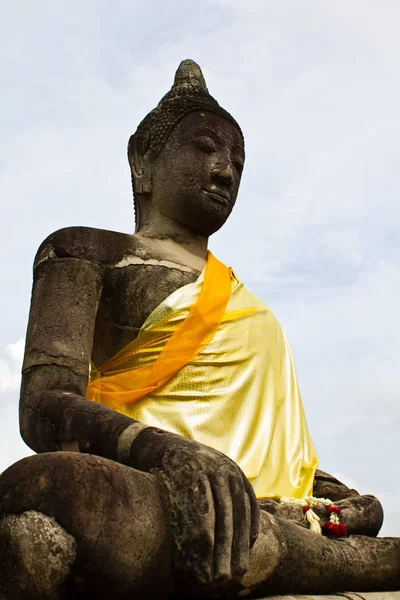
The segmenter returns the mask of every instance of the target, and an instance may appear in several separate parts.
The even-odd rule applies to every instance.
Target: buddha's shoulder
[[[285,336],[283,329],[280,322],[271,309],[263,300],[252,292],[241,282],[238,280],[240,284],[234,287],[234,292],[231,296],[229,307],[236,308],[241,308],[246,307],[247,309],[254,310],[254,314],[258,315],[258,323],[262,322],[267,327],[269,331],[275,330],[276,334],[281,336]]]
[[[56,231],[48,236],[40,245],[35,258],[35,266],[50,259],[57,258],[73,258],[87,260],[103,264],[111,264],[116,263],[122,260],[127,256],[136,254],[140,249],[140,245],[133,234],[129,234],[106,230],[87,227],[75,226],[61,229]]]

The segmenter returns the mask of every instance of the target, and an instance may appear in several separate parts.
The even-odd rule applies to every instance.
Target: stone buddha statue
[[[75,226],[52,233],[40,246],[34,263],[34,281],[21,388],[20,421],[22,438],[37,454],[13,465],[0,476],[0,587],[5,598],[131,598],[154,592],[160,597],[248,595],[294,592],[324,593],[332,591],[396,589],[400,584],[400,540],[376,538],[383,519],[380,503],[372,496],[361,496],[321,470],[307,426],[288,343],[280,326],[268,308],[245,288],[236,274],[208,252],[208,238],[225,224],[236,202],[244,161],[244,139],[238,123],[209,94],[200,67],[188,59],[179,66],[173,87],[140,125],[129,141],[128,155],[132,176],[136,222],[134,235]]]

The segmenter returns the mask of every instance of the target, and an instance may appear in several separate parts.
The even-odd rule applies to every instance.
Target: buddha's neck
[[[178,234],[168,235],[164,232],[142,230],[135,234],[135,238],[141,241],[143,245],[152,256],[158,256],[170,262],[180,264],[200,273],[204,268],[207,258],[207,243],[208,239],[203,243],[199,240],[188,239],[187,236]]]
[[[204,267],[207,259],[208,236],[199,235],[180,224],[160,213],[149,201],[144,201],[140,196],[137,198],[138,204],[138,210],[141,218],[139,220],[141,224],[140,229],[135,235],[146,245],[149,250],[158,255],[161,249],[166,255],[175,257],[175,261],[201,272]]]

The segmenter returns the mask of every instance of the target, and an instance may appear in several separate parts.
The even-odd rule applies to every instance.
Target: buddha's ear
[[[138,132],[130,137],[128,145],[128,158],[131,169],[134,186],[134,192],[138,194],[151,194],[151,170],[149,157],[150,135],[149,131],[146,130],[142,132]]]

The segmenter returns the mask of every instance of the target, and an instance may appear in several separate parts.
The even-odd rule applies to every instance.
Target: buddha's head
[[[136,222],[136,232],[144,229],[157,214],[178,224],[194,234],[209,236],[224,224],[235,204],[244,162],[244,140],[239,125],[209,94],[200,67],[190,59],[181,63],[177,71],[174,84],[170,92],[166,94],[155,109],[147,115],[129,141],[128,156],[132,174]]]

